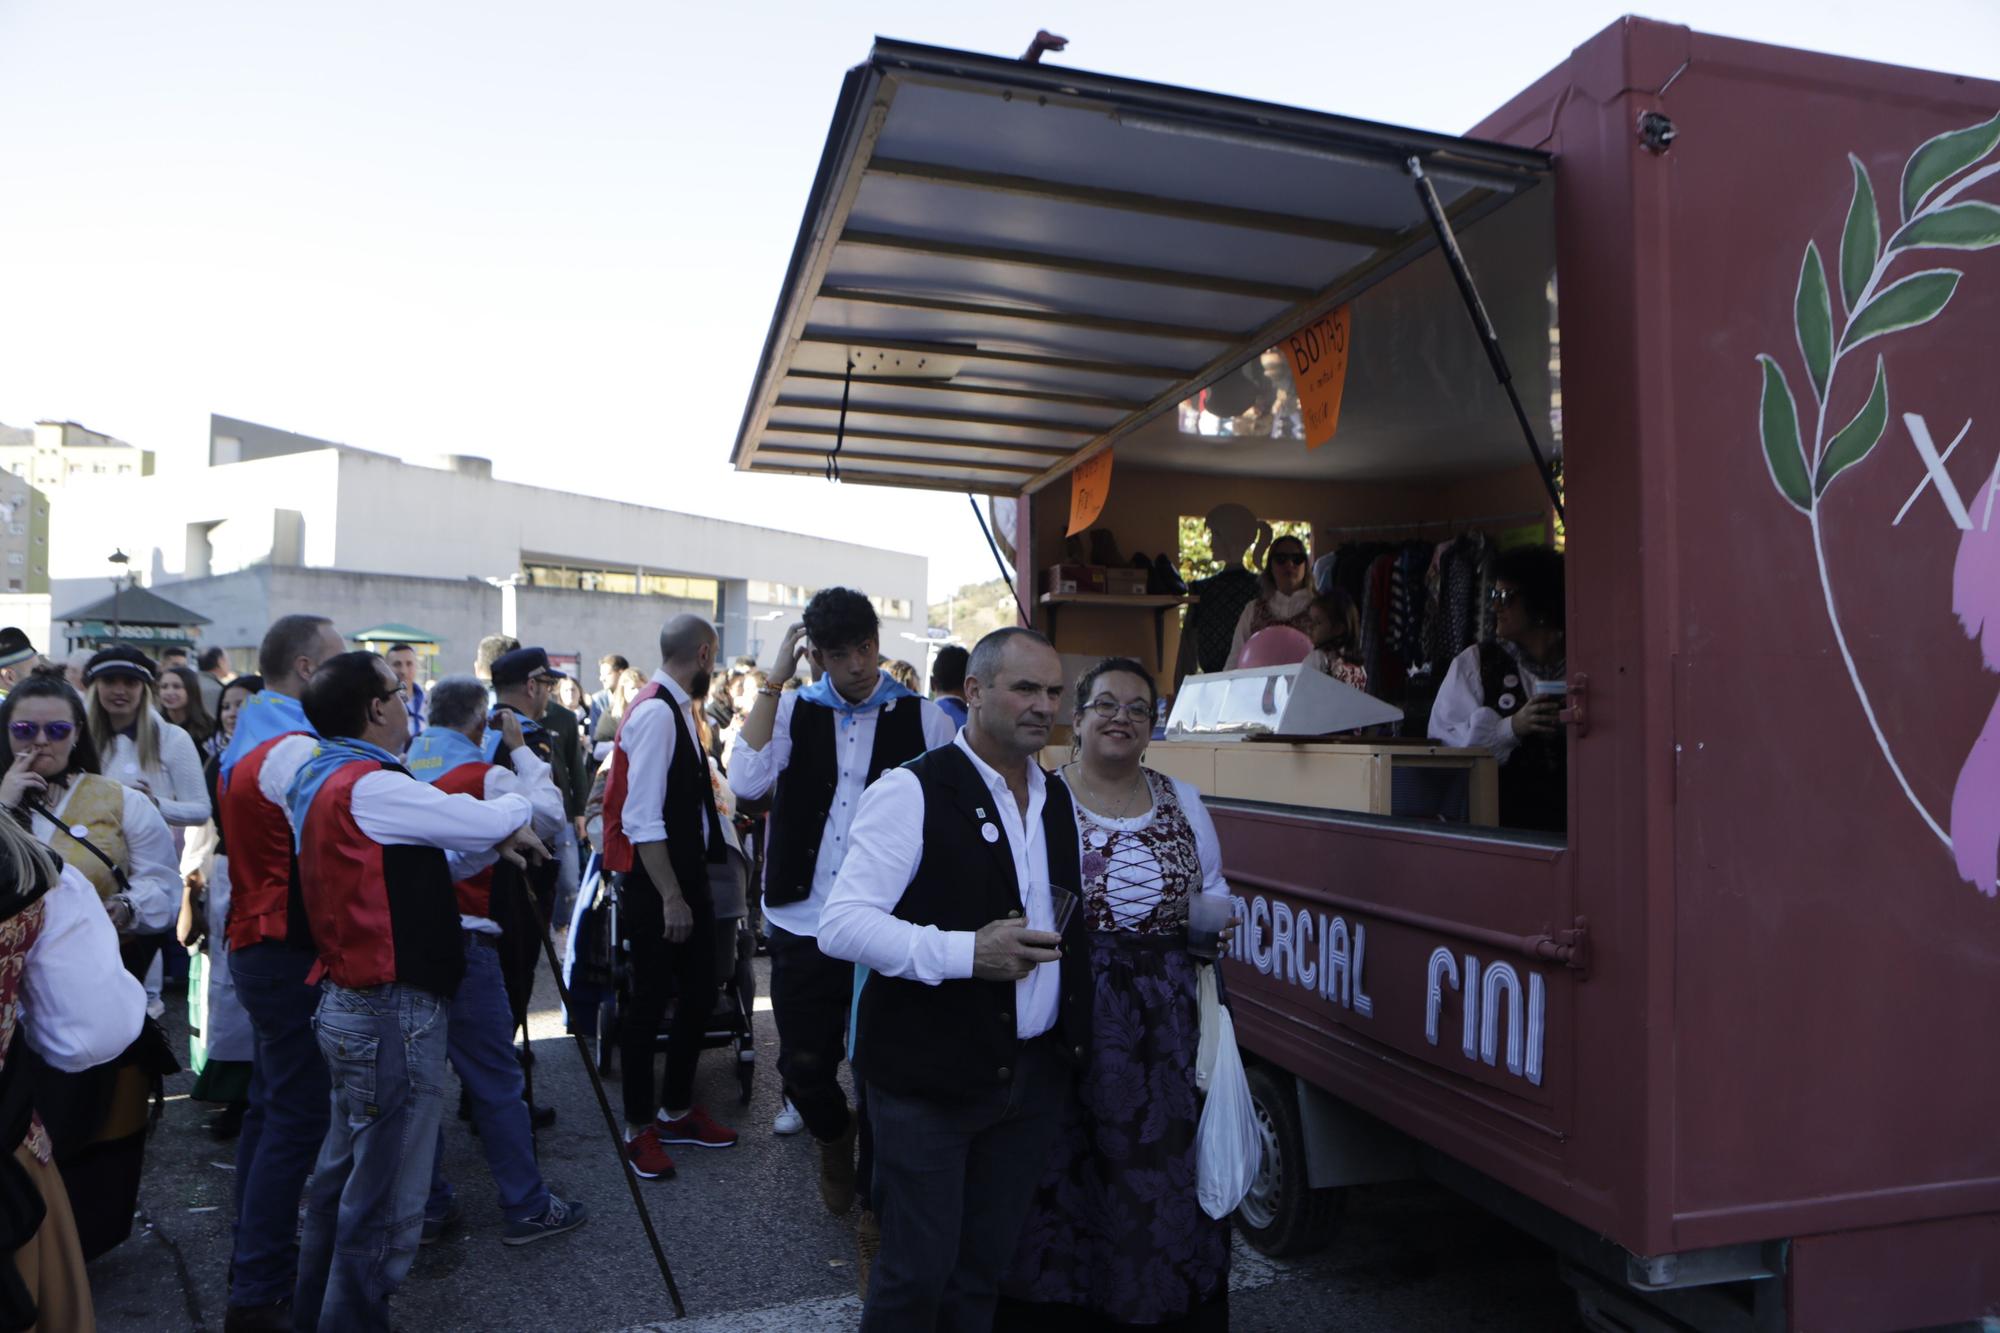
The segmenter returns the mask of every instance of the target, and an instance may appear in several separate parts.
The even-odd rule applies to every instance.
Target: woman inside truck
[[[1335,587],[1316,597],[1309,610],[1307,634],[1315,649],[1304,661],[1307,666],[1357,689],[1367,691],[1368,675],[1360,655],[1360,617],[1353,598],[1342,588]]]
[[[1561,833],[1567,829],[1566,739],[1558,719],[1565,681],[1564,576],[1562,555],[1543,547],[1506,551],[1495,560],[1490,595],[1495,611],[1495,640],[1470,646],[1453,659],[1429,718],[1429,737],[1451,746],[1490,748],[1500,763],[1500,822],[1503,827]]]
[[[1193,786],[1142,766],[1158,695],[1152,677],[1137,661],[1112,657],[1089,668],[1078,682],[1074,719],[1079,756],[1060,771],[1073,797],[1082,845],[1081,910],[1091,943],[1093,1033],[1079,1082],[1080,1105],[1039,1184],[1008,1278],[998,1328],[1051,1333],[1062,1329],[1140,1326],[1189,1330],[1227,1328],[1228,1229],[1197,1204],[1195,1140],[1199,1114],[1194,1071],[1200,1036],[1197,958],[1188,950],[1188,906],[1193,894],[1229,894],[1221,873],[1221,849],[1210,817]],[[1224,949],[1234,924],[1221,931]]]
[[[1309,633],[1308,621],[1314,596],[1309,577],[1307,552],[1304,543],[1295,536],[1282,536],[1271,544],[1260,580],[1260,590],[1256,599],[1245,607],[1237,623],[1228,658],[1228,667],[1236,668],[1245,644],[1258,631],[1276,625],[1283,625]]]

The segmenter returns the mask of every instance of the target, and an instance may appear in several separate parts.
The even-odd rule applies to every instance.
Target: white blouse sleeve
[[[1490,748],[1504,765],[1520,742],[1509,722],[1483,703],[1478,660],[1480,647],[1470,646],[1453,659],[1435,700],[1427,728],[1429,737],[1452,747]]]
[[[158,719],[162,783],[156,785],[153,795],[158,799],[160,813],[168,824],[186,827],[205,823],[212,815],[207,796],[199,752],[192,739],[184,729],[163,719]]]
[[[1224,664],[1223,670],[1231,670],[1235,669],[1247,638],[1253,614],[1262,596],[1261,590],[1259,596],[1244,606],[1234,630],[1228,656]]]
[[[1172,779],[1176,798],[1194,835],[1198,859],[1202,875],[1202,893],[1228,895],[1230,889],[1222,873],[1222,854],[1216,829],[1199,793],[1193,785],[1179,779]]]
[[[131,931],[136,934],[158,933],[172,928],[180,906],[182,882],[178,870],[178,861],[171,834],[161,814],[144,794],[127,787],[123,791],[122,833],[126,844],[125,870],[134,914]]]
[[[76,1073],[116,1058],[138,1036],[147,1003],[144,989],[122,964],[117,936],[90,882],[74,867],[65,867],[58,883],[43,897],[44,926],[26,954],[21,993],[24,1038],[53,1068]]]

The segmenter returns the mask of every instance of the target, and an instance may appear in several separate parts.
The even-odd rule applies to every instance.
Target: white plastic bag
[[[1204,1094],[1208,1091],[1212,1074],[1219,1035],[1221,1010],[1214,965],[1203,963],[1198,972],[1198,999],[1200,1030],[1196,1068],[1197,1091]]]
[[[1246,1195],[1260,1168],[1262,1143],[1228,1009],[1215,1006],[1217,1033],[1206,1095],[1197,1128],[1198,1201],[1210,1217],[1220,1219],[1232,1212]]]

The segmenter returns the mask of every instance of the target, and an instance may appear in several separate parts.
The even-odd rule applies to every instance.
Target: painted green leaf
[[[1840,343],[1843,353],[1877,336],[1923,324],[1936,316],[1951,298],[1962,275],[1958,270],[1939,269],[1920,272],[1898,281],[1879,293],[1853,317]]]
[[[1775,485],[1783,497],[1802,513],[1810,513],[1812,496],[1801,445],[1796,407],[1784,373],[1774,358],[1765,353],[1757,358],[1764,370],[1760,415],[1760,433],[1764,454]]]
[[[1891,241],[1892,251],[1914,248],[1936,248],[1962,250],[1980,250],[2000,244],[2000,206],[1982,202],[1967,202],[1952,205],[1921,217],[1904,227]]]
[[[1854,176],[1854,192],[1842,237],[1839,258],[1844,307],[1850,316],[1855,309],[1880,257],[1880,231],[1879,216],[1871,181],[1865,167],[1857,156],[1849,154]]]
[[[1929,195],[1950,178],[1981,160],[2000,143],[2000,112],[1984,123],[1934,137],[1917,148],[1906,165],[1902,181],[1902,216],[1907,222]]]
[[[1795,325],[1798,342],[1813,388],[1815,401],[1823,400],[1832,357],[1833,339],[1828,289],[1822,260],[1815,242],[1808,242],[1803,259],[1795,299]]]
[[[1814,492],[1816,497],[1824,494],[1831,481],[1840,473],[1865,458],[1883,436],[1888,421],[1888,404],[1885,373],[1882,358],[1878,355],[1875,381],[1869,398],[1855,418],[1833,438],[1822,455],[1815,479]]]

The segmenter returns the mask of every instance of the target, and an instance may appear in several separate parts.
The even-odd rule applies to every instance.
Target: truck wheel
[[[1258,1173],[1234,1217],[1247,1243],[1263,1254],[1278,1258],[1320,1249],[1330,1239],[1344,1196],[1340,1189],[1312,1189],[1307,1185],[1306,1150],[1295,1085],[1290,1075],[1258,1063],[1246,1070],[1253,1110],[1264,1144]]]

